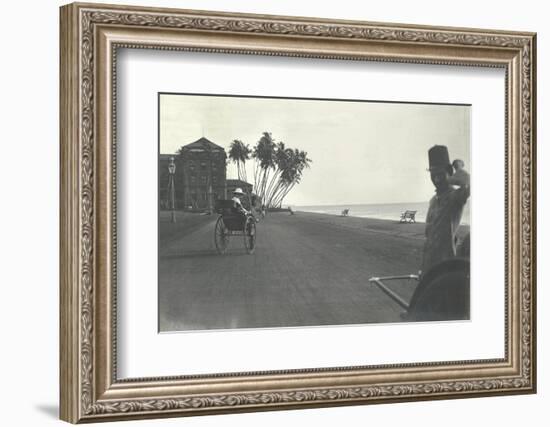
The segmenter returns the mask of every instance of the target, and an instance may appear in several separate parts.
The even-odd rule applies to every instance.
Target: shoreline
[[[429,202],[395,202],[397,203],[377,204],[347,204],[325,205],[288,205],[295,211],[340,216],[342,211],[348,209],[349,213],[348,216],[371,219],[380,219],[392,221],[399,221],[401,214],[407,210],[416,212],[416,223],[425,223],[429,205]],[[471,208],[468,201],[464,208],[462,218],[462,225],[469,226],[471,218]]]
[[[354,215],[353,213],[349,213],[346,217],[360,218],[368,220],[378,220],[387,221],[391,222],[400,223],[400,221],[396,219],[386,218],[388,217],[382,217],[363,215]],[[340,214],[336,214],[324,212],[314,211],[301,211],[297,210],[294,212],[300,212],[304,214],[316,214],[332,216],[339,217],[344,217]],[[425,224],[425,220],[416,220],[415,223],[420,224]],[[467,223],[463,225],[468,225]]]
[[[406,223],[395,220],[370,217],[364,217],[349,215],[345,217],[337,214],[323,213],[295,210],[295,215],[307,217],[313,221],[324,223],[328,225],[361,231],[365,231],[372,232],[400,237],[405,237],[419,239],[425,239],[425,222]],[[460,224],[457,236],[461,239],[470,232],[470,224]]]

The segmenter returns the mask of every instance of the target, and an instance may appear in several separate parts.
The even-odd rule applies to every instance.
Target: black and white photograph
[[[158,315],[160,332],[327,326],[434,321],[470,321],[470,174],[471,168],[470,105],[358,99],[324,99],[159,92],[158,97]]]
[[[443,2],[434,0],[380,2],[283,0],[114,0],[102,1],[32,0],[3,2],[2,43],[2,240],[2,425],[9,427],[57,427],[79,425],[138,427],[478,427],[541,427],[550,419],[550,262],[550,166],[550,95],[550,27],[544,1]]]

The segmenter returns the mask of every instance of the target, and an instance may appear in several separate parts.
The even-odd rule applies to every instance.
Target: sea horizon
[[[401,213],[407,210],[417,211],[415,216],[416,222],[425,222],[428,209],[428,202],[393,202],[391,203],[355,203],[304,205],[298,205],[288,204],[293,210],[300,211],[333,215],[340,215],[344,209],[349,209],[348,215],[354,217],[382,219],[400,221]],[[470,225],[470,204],[468,200],[464,208],[461,223],[466,225]]]

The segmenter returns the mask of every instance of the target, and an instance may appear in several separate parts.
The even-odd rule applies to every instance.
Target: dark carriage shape
[[[256,219],[251,215],[246,215],[239,211],[236,204],[233,200],[217,200],[215,203],[215,210],[219,215],[215,225],[214,238],[216,248],[219,254],[225,254],[229,243],[229,238],[235,236],[239,236],[243,237],[245,249],[248,254],[252,254],[255,250],[256,234]]]
[[[446,260],[435,266],[421,277],[414,275],[389,276],[385,277],[373,277],[368,280],[375,284],[395,302],[405,310],[402,316],[403,320],[412,321],[470,320],[470,263],[468,258],[457,257]],[[409,302],[405,300],[388,286],[387,281],[406,280],[413,281],[417,286]]]

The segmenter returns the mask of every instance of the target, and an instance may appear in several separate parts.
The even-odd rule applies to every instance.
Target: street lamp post
[[[209,167],[208,186],[207,190],[208,204],[208,213],[211,214],[213,213],[212,202],[212,182],[213,178],[212,169],[212,148],[209,146],[207,146],[207,150],[209,158]]]
[[[168,189],[169,200],[171,212],[171,222],[174,223],[176,222],[175,199],[175,174],[176,166],[173,157],[170,157],[170,161],[168,167],[169,176]]]

